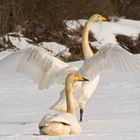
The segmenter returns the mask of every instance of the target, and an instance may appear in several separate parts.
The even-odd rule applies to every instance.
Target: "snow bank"
[[[44,49],[48,50],[49,53],[55,56],[59,53],[61,52],[65,52],[66,48],[66,46],[59,44],[55,42],[43,42],[37,45],[36,45],[32,43],[29,42],[33,42],[27,38],[26,39],[23,35],[19,34],[21,35],[18,37],[13,36],[9,34],[9,38],[12,44],[18,49],[25,49],[27,48],[36,46],[46,48]],[[13,52],[13,50],[11,49],[9,50],[5,50],[7,51],[0,52],[0,59],[1,59],[6,56]],[[4,37],[7,39],[7,36]]]
[[[66,48],[66,46],[59,44],[55,42],[45,42],[41,43],[41,45],[44,49],[45,48],[51,52],[51,54],[55,56],[59,53],[65,50]]]
[[[137,21],[125,19],[121,19],[117,22],[102,22],[94,23],[90,30],[90,31],[94,33],[94,37],[97,39],[97,42],[93,42],[92,41],[93,45],[98,45],[99,48],[107,43],[118,44],[118,43],[115,36],[119,34],[122,35],[124,35],[132,37],[133,39],[137,39],[137,38],[140,33],[140,21]],[[70,20],[71,21],[66,21],[66,23],[68,27],[69,30],[77,30],[80,26],[84,26],[84,25],[87,20],[80,20],[76,21]]]
[[[120,34],[121,35],[125,35],[131,37],[133,38],[131,39],[137,39],[137,38],[140,33],[140,21],[131,20],[127,19],[119,19],[119,21],[117,22],[102,22],[93,24],[93,25],[91,28],[91,32],[93,32],[94,36],[95,37],[97,41],[93,42],[90,42],[92,45],[97,47],[98,49],[107,43],[118,44],[118,43],[116,39],[116,35]],[[55,42],[43,42],[37,45],[39,46],[45,48],[53,55],[55,56],[59,54],[63,55],[62,56],[66,55],[70,55],[69,50],[66,46],[59,44]],[[21,34],[19,34],[19,37],[12,36],[12,33],[10,33],[9,36],[9,38],[14,46],[19,49],[24,49],[29,47],[36,46],[35,44],[30,43],[28,43],[32,41],[27,38],[26,38]],[[69,30],[76,30],[80,27],[84,25],[87,20],[78,20],[76,21],[72,20],[68,20],[70,21],[65,21]],[[5,56],[11,53],[12,53],[11,49],[10,51],[5,51],[1,53],[0,52],[0,57],[1,59],[4,55],[5,53]],[[79,40],[81,40],[80,38]]]

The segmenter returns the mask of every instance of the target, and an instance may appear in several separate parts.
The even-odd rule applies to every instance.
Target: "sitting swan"
[[[81,130],[80,126],[75,116],[75,109],[76,109],[74,104],[73,93],[73,86],[75,82],[80,81],[88,81],[87,79],[83,78],[80,74],[76,73],[70,73],[72,74],[68,74],[67,78],[66,76],[65,85],[66,100],[67,106],[67,113],[64,113],[56,114],[52,116],[48,116],[48,115],[44,117],[41,121],[39,125],[40,133],[44,135],[59,135],[74,134],[78,134],[82,131]]]
[[[82,39],[82,45],[85,59],[84,63],[80,69],[73,67],[49,54],[44,48],[36,47],[28,48],[24,50],[20,50],[9,55],[0,61],[0,72],[14,72],[16,71],[21,72],[26,75],[38,84],[39,89],[47,89],[51,85],[55,83],[64,84],[66,75],[72,72],[76,71],[91,80],[82,84],[77,82],[74,86],[73,91],[77,95],[74,101],[75,107],[80,107],[80,111],[81,115],[80,120],[82,120],[82,116],[83,110],[87,101],[92,95],[98,84],[100,75],[102,71],[106,71],[129,72],[140,72],[140,60],[134,55],[125,50],[119,46],[111,44],[107,44],[100,49],[97,53],[93,55],[89,47],[88,40],[88,33],[89,29],[93,22],[105,20],[105,18],[97,14],[90,17],[85,27]],[[63,90],[60,98],[52,108],[61,111],[66,111],[66,105],[65,90]]]

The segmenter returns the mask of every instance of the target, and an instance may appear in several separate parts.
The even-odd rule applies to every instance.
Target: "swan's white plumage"
[[[76,117],[69,113],[64,113],[64,112],[62,113],[53,115],[49,116],[51,115],[46,115],[41,121],[39,124],[39,127],[48,127],[49,125],[49,123],[53,122],[57,122],[64,123],[68,125],[69,125],[70,130],[70,134],[79,134],[81,132],[81,128],[76,118]]]
[[[59,99],[49,108],[55,110],[62,112],[67,110],[66,102],[66,98],[65,91],[64,89],[60,92],[60,96]],[[77,101],[78,93],[80,96],[82,85],[82,84],[80,81],[78,84],[78,82],[74,84],[74,87],[73,96],[75,96],[74,100],[74,104],[75,108],[79,107],[79,105]]]
[[[30,48],[23,50],[18,51],[8,56],[0,61],[0,72],[10,72],[19,71],[23,73],[29,77],[37,83],[38,83],[40,89],[47,88],[52,84],[55,83],[64,84],[65,78],[67,74],[73,71],[75,71],[78,69],[75,67],[69,67],[69,65],[58,59],[50,55],[45,49],[38,47],[32,47],[34,48]],[[76,83],[74,87],[74,93],[76,93],[75,100],[75,106],[78,107],[83,107],[86,103],[87,100],[91,97],[97,86],[99,81],[100,73],[103,71],[107,71],[128,72],[140,72],[140,60],[135,56],[122,48],[118,46],[114,46],[113,44],[108,44],[103,47],[94,55],[89,59],[85,60],[83,65],[78,72],[84,75],[85,77],[90,79],[91,81],[83,83],[83,85],[80,83]],[[58,100],[51,108],[60,111],[66,111],[66,106],[65,93],[64,91],[60,94],[60,98]]]
[[[99,74],[103,71],[110,71],[123,72],[136,73],[140,73],[140,60],[134,55],[125,50],[119,46],[118,46],[111,44],[107,44],[102,48],[93,56],[87,61],[85,63],[81,69],[79,71],[85,76],[90,77],[88,78],[93,79]]]
[[[22,59],[24,58],[27,53],[28,53],[29,49],[24,49],[26,50],[19,50],[7,56],[0,61],[0,72],[4,72],[8,73],[11,72],[9,73],[17,71],[17,67]]]
[[[75,104],[78,106],[76,107],[84,108],[85,105],[88,99],[91,98],[92,95],[96,89],[97,86],[99,81],[100,75],[101,72],[106,71],[126,72],[135,73],[140,73],[140,60],[134,55],[125,50],[119,46],[114,45],[109,43],[104,46],[94,55],[89,59],[85,61],[84,60],[84,65],[80,68],[78,72],[85,76],[87,78],[91,80],[87,82],[85,82],[81,85],[79,84],[75,91],[75,93],[78,93],[76,97],[75,98]],[[52,109],[60,111],[65,111],[66,109],[66,105],[65,94],[63,93],[64,94],[60,94],[60,98],[58,100],[51,108]]]
[[[85,105],[87,101],[92,95],[96,89],[99,81],[100,76],[98,75],[94,78],[95,79],[87,82],[81,83],[75,83],[74,88],[74,92],[73,94],[75,95],[74,102],[76,108],[80,107],[83,108],[84,108]],[[59,99],[49,108],[55,110],[62,112],[60,111],[66,111],[66,103],[65,92],[63,89],[60,93],[60,96]]]
[[[48,115],[44,117],[41,121],[39,125],[40,133],[44,135],[55,135],[78,134],[81,132],[81,128],[75,116],[75,109],[76,109],[74,105],[73,90],[74,83],[78,82],[79,81],[84,81],[88,80],[79,74],[74,72],[75,73],[72,73],[68,74],[65,80],[65,95],[67,107],[67,113],[62,113],[49,116]]]
[[[100,77],[100,75],[96,75],[96,77],[94,77],[94,79],[90,81],[83,83],[81,88],[81,92],[79,92],[77,96],[76,101],[78,105],[78,107],[83,108],[84,108],[86,103],[89,98],[91,98],[91,97],[95,91],[98,85]]]
[[[78,69],[75,67],[69,67],[68,64],[56,58],[48,53],[45,49],[38,47],[34,47],[18,51],[6,57],[0,61],[0,72],[13,72],[17,71],[21,72],[26,75],[38,84],[40,89],[48,88],[51,84],[56,82],[60,83],[62,82],[63,84],[65,80],[64,80],[67,74],[73,71],[75,71]]]

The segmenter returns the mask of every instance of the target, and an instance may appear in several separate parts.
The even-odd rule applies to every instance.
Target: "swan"
[[[99,82],[100,76],[101,75],[97,75],[96,77],[88,82],[84,83],[81,85],[77,85],[77,87],[75,87],[75,92],[78,93],[77,96],[75,103],[78,106],[76,107],[80,107],[80,121],[82,121],[84,109],[87,101],[93,94],[95,91]],[[93,53],[89,45],[88,39],[90,28],[93,24],[93,23],[102,21],[106,21],[107,19],[101,15],[97,14],[95,14],[91,16],[85,24],[85,25],[82,31],[82,46],[84,57],[84,62],[85,64],[87,60],[93,56]],[[56,103],[49,108],[52,109],[59,111],[63,111],[66,110],[65,95],[65,90],[62,90],[60,94],[60,97]],[[85,65],[84,63],[83,66]]]
[[[65,82],[65,78],[68,74],[72,72],[76,72],[80,73],[85,77],[86,77],[91,81],[83,83],[76,83],[73,88],[74,88],[74,95],[77,95],[74,99],[74,103],[76,107],[80,107],[80,120],[82,120],[83,111],[87,101],[92,95],[98,84],[101,71],[106,71],[129,72],[140,72],[140,60],[134,55],[125,50],[119,46],[111,44],[107,44],[100,49],[97,53],[93,55],[89,47],[88,40],[88,33],[89,29],[93,22],[101,21],[106,19],[100,15],[95,15],[91,16],[86,24],[84,30],[86,31],[82,35],[83,40],[82,44],[85,60],[84,58],[84,63],[81,68],[73,67],[49,54],[46,50],[40,47],[33,47],[22,50],[17,51],[0,60],[0,72],[13,72],[17,71],[22,73],[26,75],[38,84],[39,89],[47,89],[55,83],[64,84]],[[66,106],[65,89],[63,89],[60,94],[60,98],[51,108],[55,109],[59,111],[66,111]]]
[[[56,114],[51,116],[47,115],[43,118],[39,124],[40,134],[47,135],[54,135],[52,136],[61,135],[74,134],[78,134],[82,131],[81,130],[80,126],[75,116],[75,109],[76,109],[74,105],[73,92],[73,86],[75,82],[80,81],[87,81],[89,80],[85,78],[80,75],[81,74],[75,73],[71,73],[66,77],[65,84],[66,101],[67,107],[67,112],[59,113],[61,114]]]

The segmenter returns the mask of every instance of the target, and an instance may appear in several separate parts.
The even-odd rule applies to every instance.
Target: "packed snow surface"
[[[0,77],[0,126],[0,140],[37,140],[60,139],[58,140],[67,139],[77,139],[82,140],[87,139],[102,140],[107,140],[109,139],[114,140],[118,139],[119,140],[129,139],[138,140],[140,136],[140,75],[135,75],[115,73],[103,73],[101,80],[95,94],[89,101],[86,106],[84,114],[84,121],[80,124],[82,128],[82,132],[80,135],[62,136],[58,137],[40,136],[39,134],[38,125],[43,116],[50,113],[55,113],[51,111],[50,112],[49,107],[58,99],[59,93],[63,86],[57,85],[52,86],[49,90],[39,91],[36,84],[35,84],[27,78],[22,75],[18,74],[13,75],[3,74]],[[80,66],[82,62],[75,62],[70,65],[76,65]],[[78,113],[80,112],[76,112],[78,117]]]

